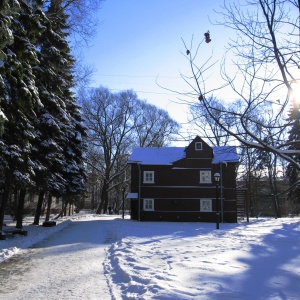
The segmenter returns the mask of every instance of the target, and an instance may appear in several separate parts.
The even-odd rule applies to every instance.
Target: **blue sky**
[[[224,52],[228,36],[225,30],[219,26],[212,25],[209,18],[213,21],[220,17],[213,10],[219,11],[224,0],[214,0],[208,1],[192,0],[107,0],[102,3],[102,7],[97,14],[99,22],[97,32],[91,46],[85,50],[85,60],[87,64],[93,65],[96,69],[91,85],[96,86],[104,85],[113,91],[132,89],[137,93],[140,99],[144,99],[151,103],[168,111],[172,118],[180,122],[185,122],[188,110],[186,106],[173,102],[180,102],[177,95],[163,89],[157,85],[156,80],[164,87],[184,92],[188,90],[179,73],[188,74],[189,66],[185,53],[185,49],[181,39],[190,44],[193,35],[195,45],[202,40],[205,32],[209,30],[211,34],[212,42],[201,46],[201,57],[206,58],[213,53],[213,61],[220,60]],[[210,74],[209,82],[216,84],[219,73],[218,68]]]

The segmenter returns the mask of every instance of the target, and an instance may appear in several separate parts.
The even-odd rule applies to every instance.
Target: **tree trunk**
[[[0,232],[2,231],[3,227],[5,211],[9,196],[10,186],[11,179],[9,175],[6,177],[5,184],[3,190],[2,199],[0,209]]]
[[[64,211],[65,213],[66,207],[68,202],[66,201],[64,201],[63,197],[62,200],[62,207],[60,213],[54,218],[55,220],[59,219],[59,218],[64,216]]]
[[[65,207],[65,203],[63,197],[62,199],[62,207],[60,212],[58,216],[59,217],[63,217],[64,215]]]
[[[52,195],[50,192],[48,195],[47,208],[45,221],[49,221],[50,217],[50,213],[52,201]]]
[[[272,197],[273,207],[274,205],[275,218],[280,218],[281,216],[280,209],[278,201],[278,195],[277,197],[278,192],[277,185],[277,180],[275,174],[274,176],[276,169],[276,162],[275,165],[270,163],[268,167],[268,171],[270,188]]]
[[[101,214],[102,208],[103,208],[104,213],[107,209],[107,204],[108,200],[107,202],[108,194],[108,183],[106,182],[109,182],[105,180],[102,188],[101,196],[101,200],[96,212],[96,214]]]
[[[96,214],[101,214],[102,209],[103,205],[103,200],[101,199],[96,211]]]
[[[37,206],[35,214],[34,222],[33,225],[39,225],[39,220],[41,215],[43,202],[44,200],[44,192],[43,190],[39,192],[39,194]]]
[[[19,194],[17,189],[15,189],[13,195],[13,201],[12,198],[12,194],[10,193],[9,199],[11,200],[9,205],[11,213],[13,214],[13,221],[16,221],[17,219],[18,202]]]
[[[67,214],[67,210],[68,200],[63,201],[65,202],[63,213],[63,216],[66,216]]]
[[[23,228],[23,222],[22,224],[23,219],[24,207],[26,193],[26,189],[21,189],[19,194],[19,198],[17,210],[16,217],[16,228],[21,229]]]
[[[94,205],[95,201],[95,190],[94,185],[93,183],[92,190],[91,205],[91,206],[92,211],[95,207],[95,203]]]
[[[277,195],[273,195],[273,202],[275,213],[276,218],[281,218],[280,208],[279,206],[278,199]]]
[[[104,214],[105,213],[107,213],[108,205],[108,192],[109,184],[108,182],[110,181],[106,180],[105,183],[105,187],[102,191],[103,207]]]
[[[107,214],[108,210],[108,195],[105,199],[104,204],[104,210]]]

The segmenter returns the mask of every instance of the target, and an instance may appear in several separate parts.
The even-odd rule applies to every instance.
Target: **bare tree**
[[[222,74],[228,86],[240,101],[239,109],[219,108],[210,101],[208,96],[212,91],[205,90],[205,73],[210,66],[209,60],[199,64],[196,59],[200,52],[200,46],[186,48],[191,69],[191,76],[183,77],[192,90],[189,95],[198,99],[209,116],[225,131],[243,145],[272,153],[284,159],[299,169],[300,165],[292,156],[300,153],[300,150],[290,150],[289,146],[299,143],[299,141],[288,141],[282,132],[293,125],[292,121],[287,119],[287,111],[291,105],[298,106],[293,90],[299,81],[299,40],[297,20],[299,16],[299,7],[297,1],[269,0],[249,1],[246,6],[234,2],[225,4],[221,13],[225,21],[218,24],[233,29],[236,33],[236,38],[232,38],[227,53],[234,54],[234,59],[224,59],[221,66]],[[265,103],[270,103],[275,113],[267,120],[257,118],[257,110],[263,111]],[[271,130],[274,143],[270,144],[266,138]],[[228,126],[228,116],[234,126]],[[261,134],[257,135],[255,128],[259,127]],[[206,43],[211,41],[207,39],[205,35]],[[215,114],[217,109],[220,114]],[[222,119],[219,115],[226,116]]]
[[[106,212],[109,201],[109,195],[115,195],[112,197],[116,198],[131,177],[126,174],[127,166],[127,159],[133,148],[140,146],[164,146],[169,139],[171,134],[174,134],[179,125],[169,117],[167,113],[143,101],[138,99],[136,94],[132,91],[125,91],[118,93],[111,93],[106,87],[86,90],[81,92],[80,99],[88,130],[88,142],[90,145],[88,155],[88,162],[91,168],[95,168],[97,175],[97,182],[100,182],[101,195],[97,213]]]
[[[61,4],[61,9],[69,15],[67,26],[69,31],[72,35],[74,40],[74,45],[82,42],[83,41],[88,44],[91,39],[95,34],[97,25],[97,21],[95,12],[100,9],[103,0],[44,0],[45,9],[53,2],[57,2]],[[47,16],[51,19],[51,14]]]
[[[81,98],[83,106],[83,112],[86,118],[86,123],[89,133],[89,141],[94,147],[99,149],[98,152],[100,153],[102,162],[100,172],[102,179],[101,196],[101,200],[96,213],[101,213],[102,210],[106,211],[108,204],[108,193],[111,182],[116,175],[116,173],[122,172],[122,170],[116,170],[114,167],[122,151],[122,145],[128,138],[130,132],[133,128],[133,125],[130,119],[134,108],[133,104],[136,99],[136,95],[131,92],[120,93],[117,98],[113,96],[108,89],[102,88],[97,89],[92,89],[84,94],[81,94]]]
[[[169,143],[172,138],[172,136],[177,134],[180,127],[178,123],[172,119],[170,117],[167,112],[143,101],[141,101],[136,104],[136,111],[133,117],[133,121],[135,128],[135,133],[137,141],[137,146],[142,147],[161,147],[165,146]]]
[[[230,137],[227,132],[220,127],[216,121],[215,121],[201,104],[202,103],[198,103],[190,105],[190,109],[191,115],[190,124],[196,129],[198,133],[201,137],[205,138],[209,141],[211,145],[216,146],[220,146],[227,145],[230,140]],[[215,118],[221,118],[222,114],[225,110],[225,108],[221,101],[213,97],[206,100],[210,103],[210,106],[215,108],[214,111]],[[224,122],[228,122],[227,126],[230,128],[232,124],[230,122],[230,116],[229,118],[225,118]]]

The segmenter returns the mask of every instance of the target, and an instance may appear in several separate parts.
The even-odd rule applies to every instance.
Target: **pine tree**
[[[60,89],[56,94],[56,96],[63,100],[66,109],[67,117],[63,132],[65,137],[59,141],[59,145],[63,151],[64,163],[62,174],[63,177],[66,182],[64,196],[71,196],[80,193],[84,190],[85,173],[84,164],[84,157],[85,145],[83,137],[85,136],[85,129],[82,124],[80,108],[76,103],[76,99],[72,90],[74,87],[74,79],[73,75],[74,59],[71,54],[71,50],[66,39],[68,36],[67,16],[62,7],[62,0],[52,0],[47,13],[47,15],[51,21],[52,27],[56,34],[61,38],[59,43],[55,46],[61,56],[55,62],[57,70],[56,84]]]
[[[4,85],[1,106],[7,119],[4,126],[4,131],[0,143],[0,164],[3,171],[3,176],[1,186],[3,191],[0,212],[0,232],[2,229],[4,214],[9,193],[14,186],[23,189],[33,185],[33,178],[34,174],[33,167],[34,163],[30,157],[32,145],[32,141],[35,140],[33,122],[36,116],[36,111],[40,106],[39,95],[35,83],[35,77],[31,68],[39,63],[34,43],[36,38],[39,34],[39,20],[32,13],[31,7],[25,1],[19,0],[20,10],[18,15],[11,19],[11,31],[13,34],[13,43],[4,47],[3,51],[5,58],[0,68]]]
[[[83,137],[86,135],[86,130],[83,125],[80,108],[76,103],[76,99],[72,90],[75,86],[73,74],[73,70],[75,61],[71,54],[71,50],[66,39],[68,36],[67,16],[64,12],[61,0],[53,0],[47,14],[56,16],[57,24],[56,33],[65,39],[65,43],[61,45],[61,52],[62,60],[58,66],[60,79],[62,83],[62,94],[61,96],[64,101],[70,119],[69,130],[65,132],[65,138],[62,146],[65,151],[65,156],[67,159],[67,165],[65,169],[65,174],[69,174],[69,184],[71,181],[73,186],[67,185],[68,193],[77,193],[82,191],[84,184],[82,181],[85,177],[84,167],[83,169],[85,145]]]
[[[35,170],[36,176],[35,178],[38,190],[44,193],[50,193],[56,196],[62,195],[65,191],[65,181],[62,177],[61,172],[65,161],[63,150],[60,145],[65,137],[65,132],[69,127],[70,120],[64,100],[61,96],[61,91],[63,87],[63,83],[59,79],[59,68],[62,66],[61,47],[65,42],[54,30],[51,22],[43,13],[43,23],[46,29],[39,39],[37,45],[40,64],[34,68],[34,72],[37,78],[36,82],[40,97],[41,102],[43,106],[38,112],[34,125],[37,138],[32,150],[32,154],[38,163]]]
[[[296,100],[291,110],[289,118],[293,124],[289,132],[289,135],[288,142],[292,143],[290,147],[288,148],[291,150],[300,150],[300,114],[299,105],[297,105]],[[289,196],[296,202],[300,203],[300,193],[299,174],[300,170],[295,168],[295,166],[291,164],[289,164],[287,170],[287,175],[289,180],[290,190]],[[294,155],[293,157],[300,165],[300,155],[298,154],[299,155]]]
[[[46,16],[42,10],[44,4],[44,0],[37,0],[33,5],[36,12],[40,17],[42,33],[37,40],[36,45],[39,62],[33,69],[36,79],[36,84],[42,106],[36,114],[36,118],[34,121],[35,134],[36,138],[33,145],[31,154],[35,162],[34,168],[35,176],[35,189],[38,193],[38,201],[34,221],[34,225],[39,225],[39,221],[44,197],[48,192],[51,195],[60,196],[65,192],[65,181],[62,177],[61,172],[64,160],[62,149],[58,144],[63,138],[63,131],[66,129],[64,124],[68,121],[66,109],[65,105],[62,99],[56,95],[60,90],[57,80],[56,62],[60,56],[59,50],[55,46],[61,43],[61,38],[53,31],[50,20]],[[53,199],[50,195],[47,199]]]
[[[67,16],[65,15],[61,6],[61,1],[52,1],[45,11],[44,22],[46,29],[44,33],[40,38],[38,44],[40,65],[34,69],[36,75],[38,79],[37,83],[43,108],[39,112],[36,119],[35,126],[38,138],[33,149],[33,153],[39,163],[36,170],[36,180],[39,193],[39,199],[34,224],[38,224],[42,201],[45,194],[48,193],[48,200],[52,195],[63,197],[72,194],[77,194],[82,191],[84,174],[83,159],[84,144],[81,138],[85,133],[85,131],[81,124],[80,114],[72,90],[74,86],[72,71],[74,60],[70,53],[71,51],[66,39],[68,35],[68,28],[66,25]]]
[[[2,66],[6,58],[6,56],[3,50],[7,45],[11,45],[14,41],[13,36],[11,25],[11,21],[17,13],[20,8],[18,1],[12,1],[2,0],[0,3],[0,66]],[[0,73],[0,93],[1,101],[2,103],[5,94],[4,89],[5,87],[3,78]],[[0,105],[0,134],[2,134],[4,121],[7,119]]]

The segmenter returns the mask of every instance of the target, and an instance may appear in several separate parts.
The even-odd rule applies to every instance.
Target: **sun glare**
[[[297,81],[297,83],[293,83],[292,86],[292,100],[296,102],[294,103],[300,105],[300,85]]]

